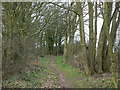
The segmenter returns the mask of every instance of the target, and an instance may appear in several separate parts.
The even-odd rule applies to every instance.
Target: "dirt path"
[[[60,88],[70,88],[70,83],[68,82],[63,74],[59,69],[54,63],[55,58],[51,57],[53,58],[49,58],[51,59],[49,67],[55,71],[58,75],[59,76],[59,80]]]

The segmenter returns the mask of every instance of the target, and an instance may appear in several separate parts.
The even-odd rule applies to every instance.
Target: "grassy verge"
[[[89,77],[84,74],[85,73],[79,72],[81,71],[77,68],[74,68],[67,64],[63,64],[63,57],[61,56],[57,56],[55,62],[55,63],[58,67],[63,73],[69,82],[71,82],[72,86],[72,87],[81,88],[105,88],[110,87],[108,88],[113,87],[113,83],[112,85],[110,78],[112,77],[108,75],[107,77],[107,75],[103,77],[99,77],[95,78],[94,76],[90,77],[92,76]]]
[[[45,63],[50,60],[46,57],[42,58],[39,58],[37,61],[38,64],[38,60],[40,63],[38,66],[36,66],[33,64],[31,64],[29,68],[27,70],[23,70],[20,74],[16,74],[10,78],[2,82],[3,87],[10,88],[46,88],[44,87],[49,88],[55,88],[59,86],[58,83],[58,75],[52,70],[48,67],[49,63]],[[32,62],[36,62],[36,61],[30,61]]]

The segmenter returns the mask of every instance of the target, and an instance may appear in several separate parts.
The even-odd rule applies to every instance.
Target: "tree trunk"
[[[93,68],[94,62],[94,55],[93,51],[94,53],[93,49],[94,50],[93,37],[93,6],[92,2],[88,2],[89,14],[89,53],[90,67],[90,74],[93,74],[94,72],[94,66]]]
[[[82,9],[81,2],[76,2],[77,8],[79,15],[79,28],[80,32],[81,44],[82,51],[81,51],[83,55],[82,56],[83,63],[85,71],[85,72],[88,76],[89,72],[89,68],[87,60],[86,49],[85,39],[84,26],[83,16],[82,13],[83,13]]]
[[[66,59],[67,47],[67,39],[68,37],[67,32],[66,30],[65,39],[64,46],[64,50],[63,59],[64,57],[63,63],[65,64],[66,63]]]
[[[96,62],[95,60],[96,58],[96,48],[97,36],[97,1],[95,4],[95,26],[94,37],[95,35],[94,40],[94,48],[93,52],[94,56],[93,59],[94,57],[94,62]],[[95,66],[95,63],[93,65]],[[95,68],[96,67],[94,67],[94,68]]]
[[[115,86],[116,89],[118,86],[117,78],[115,72],[115,62],[113,56],[113,51],[112,44],[112,40],[109,33],[109,29],[108,22],[109,22],[107,18],[107,15],[104,16],[106,30],[106,33],[108,41],[109,45],[108,43],[109,54],[111,62],[111,70],[112,76],[112,80]],[[105,3],[105,13],[106,13],[108,8],[109,8],[106,2]]]
[[[105,57],[107,56],[104,54],[106,52],[106,49],[104,47],[106,47],[107,40],[106,40],[106,32],[105,32],[106,27],[105,27],[105,20],[103,21],[103,24],[101,29],[100,36],[99,36],[98,49],[97,49],[97,57],[96,60],[97,60],[97,71],[98,71],[98,73],[102,73],[103,72],[103,67],[102,68],[104,62],[106,62],[106,59],[104,60]],[[105,17],[104,15],[107,14],[107,17],[106,18],[108,19],[108,28],[110,28],[110,18],[111,18],[111,11],[112,11],[112,2],[109,2],[108,6],[109,6],[109,9],[107,10],[107,13],[104,12],[104,14],[103,17]],[[103,56],[104,56],[104,59]],[[105,55],[105,56],[104,55]],[[108,62],[108,61],[107,62]]]
[[[58,54],[61,54],[61,41],[62,37],[61,32],[59,32],[59,36],[58,45]]]
[[[76,26],[76,21],[77,15],[75,13],[73,18],[72,22],[73,21],[72,27],[72,31],[71,34],[72,32],[71,40],[72,38],[71,42],[72,46],[71,47],[71,53],[73,56],[74,52],[74,35],[76,30],[75,29],[77,25]]]
[[[68,30],[69,28],[67,26],[67,13],[66,15],[66,27],[65,36],[64,47],[63,60],[63,64],[67,63],[66,62],[66,58],[67,50],[67,42],[68,34]]]

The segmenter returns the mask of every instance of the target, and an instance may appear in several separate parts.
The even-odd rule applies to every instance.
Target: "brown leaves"
[[[41,66],[40,61],[33,61],[32,64],[37,67],[40,67]]]

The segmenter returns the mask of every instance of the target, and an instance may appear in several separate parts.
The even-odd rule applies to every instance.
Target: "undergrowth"
[[[49,63],[46,63],[46,61],[50,60],[46,57],[42,58],[38,58],[40,59],[36,60],[40,62],[40,65],[36,66],[32,64],[31,65],[27,70],[28,71],[24,70],[20,72],[22,73],[18,74],[16,74],[10,78],[2,82],[3,89],[4,88],[57,88],[59,86],[58,83],[58,75],[52,70],[48,67]],[[37,61],[33,61],[31,62],[35,62]]]

